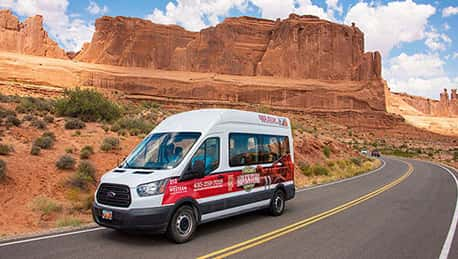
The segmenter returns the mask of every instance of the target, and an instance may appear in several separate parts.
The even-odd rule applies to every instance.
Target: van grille
[[[115,184],[108,184],[104,183],[100,185],[100,186],[96,196],[98,203],[102,204],[119,207],[127,207],[130,205],[131,201],[130,189],[128,186]]]

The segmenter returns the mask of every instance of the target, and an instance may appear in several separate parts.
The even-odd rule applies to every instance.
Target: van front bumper
[[[167,229],[169,220],[173,211],[173,206],[169,206],[153,208],[120,210],[106,207],[93,203],[92,210],[93,219],[98,224],[105,227],[121,230],[132,231],[143,231],[153,233],[165,233]],[[107,220],[102,218],[102,210],[107,210],[112,212],[112,220]]]

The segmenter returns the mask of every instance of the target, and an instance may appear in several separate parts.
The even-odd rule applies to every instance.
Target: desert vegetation
[[[299,162],[298,166],[300,170],[300,172],[311,180],[312,184],[320,184],[345,178],[351,177],[371,171],[380,166],[381,163],[380,160],[364,157],[354,157],[349,159],[331,160],[321,163],[309,164],[305,162]]]
[[[27,226],[34,229],[46,227],[76,226],[91,221],[90,207],[94,198],[93,194],[100,176],[124,158],[131,149],[163,119],[171,114],[189,109],[189,107],[170,108],[161,106],[153,102],[133,102],[122,100],[110,99],[95,91],[84,89],[69,90],[53,99],[0,95],[0,143],[14,148],[10,149],[0,146],[0,183],[6,187],[5,191],[12,191],[15,187],[8,185],[9,180],[1,181],[1,179],[23,179],[26,174],[18,175],[19,172],[45,168],[42,173],[33,171],[43,179],[37,182],[46,186],[45,193],[38,197],[28,197],[27,215],[40,215],[37,225]],[[435,159],[443,157],[452,161],[458,159],[455,149],[425,148],[403,139],[389,139],[346,127],[306,115],[288,115],[291,119],[295,139],[296,165],[296,179],[299,186],[318,184],[353,176],[369,171],[379,166],[380,161],[358,156],[360,149],[380,149],[382,153],[404,156],[411,155]],[[246,108],[262,112],[277,113],[271,107],[254,106]],[[25,157],[32,161],[30,166],[20,164]],[[37,185],[35,192],[41,190]],[[5,209],[14,210],[14,206]],[[17,136],[27,136],[22,139]]]
[[[55,109],[58,116],[72,117],[80,119],[87,122],[104,121],[110,122],[115,120],[121,116],[121,110],[120,106],[106,98],[100,93],[92,90],[77,88],[73,90],[66,90],[63,98],[57,100],[55,104]]]
[[[76,162],[76,161],[71,155],[67,154],[66,154],[62,156],[56,161],[56,166],[58,169],[65,170],[69,170],[74,169]]]
[[[100,148],[102,151],[107,152],[119,149],[120,147],[120,142],[118,138],[114,137],[106,137],[103,141],[100,147]]]

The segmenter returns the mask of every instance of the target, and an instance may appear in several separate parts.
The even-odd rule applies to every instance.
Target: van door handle
[[[224,177],[224,175],[219,175],[218,174],[217,179],[223,179]]]

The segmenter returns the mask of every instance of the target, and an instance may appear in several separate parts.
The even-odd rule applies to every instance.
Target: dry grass
[[[54,212],[58,212],[62,211],[62,205],[61,205],[57,202],[56,201],[45,196],[39,196],[34,199],[30,205],[33,211],[38,211],[42,213],[44,215],[48,215]]]
[[[381,165],[380,160],[369,158],[351,158],[353,159],[341,160],[329,160],[323,165],[319,164],[309,165],[302,163],[299,166],[302,173],[308,178],[308,182],[312,184],[321,184],[338,180],[351,177],[368,172],[377,168]]]

